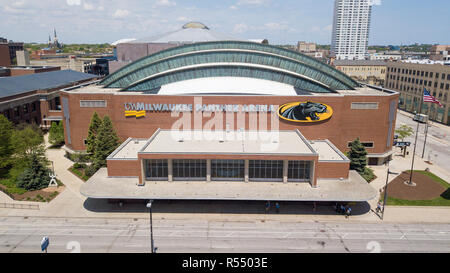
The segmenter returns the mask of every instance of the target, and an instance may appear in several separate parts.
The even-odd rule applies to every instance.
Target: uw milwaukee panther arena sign
[[[154,104],[146,103],[124,103],[125,117],[144,117],[146,112],[190,112],[194,111],[201,112],[246,112],[244,113],[253,112],[266,112],[264,113],[272,112],[276,113],[279,105],[257,105],[251,104],[247,105],[233,104],[168,104],[152,103]]]
[[[333,109],[328,105],[320,103],[311,102],[307,101],[308,102],[293,102],[284,104],[279,107],[278,112],[279,117],[282,119],[294,122],[317,122],[326,120],[330,118],[333,113]]]

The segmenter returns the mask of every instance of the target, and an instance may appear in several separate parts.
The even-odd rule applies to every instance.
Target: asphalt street
[[[434,164],[436,164],[445,169],[448,169],[448,163],[450,159],[450,128],[443,128],[434,125],[435,123],[431,121],[431,125],[428,130],[426,148],[424,156],[424,160],[430,160]],[[407,116],[400,114],[397,115],[396,128],[397,128],[405,124],[413,128],[414,130],[414,134],[404,140],[411,142],[411,146],[406,150],[411,153],[413,152],[415,139],[415,134],[417,126],[417,123]],[[423,152],[423,146],[425,138],[425,124],[420,124],[417,144],[416,151],[416,155],[421,157]]]
[[[360,253],[379,252],[450,252],[450,224],[403,224],[357,223],[341,222],[337,223],[258,221],[242,221],[230,222],[199,220],[158,220],[153,222],[154,241],[159,253],[171,252],[259,252],[356,252]],[[50,240],[49,253],[90,252],[150,252],[149,220],[142,219],[61,218],[4,217],[0,219],[0,252],[41,252],[40,243],[44,236],[48,236]]]

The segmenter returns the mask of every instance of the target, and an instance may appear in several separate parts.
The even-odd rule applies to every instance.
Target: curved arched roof
[[[273,46],[243,41],[222,41],[218,42],[209,42],[190,44],[161,51],[138,60],[120,69],[107,77],[99,83],[105,87],[119,88],[123,91],[144,91],[154,89],[170,83],[197,78],[230,76],[235,77],[246,77],[269,80],[288,84],[305,91],[324,93],[352,89],[358,86],[356,82],[341,72],[311,57],[289,50]]]

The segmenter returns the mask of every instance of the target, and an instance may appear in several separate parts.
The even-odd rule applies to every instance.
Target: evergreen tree
[[[89,153],[93,154],[95,151],[95,142],[98,131],[99,128],[102,123],[102,120],[101,120],[96,112],[94,112],[93,116],[92,116],[89,128],[87,140],[87,153]]]
[[[41,161],[37,154],[31,154],[31,162],[29,167],[25,169],[23,173],[18,176],[17,181],[17,186],[24,189],[29,190],[38,190],[47,187],[50,181],[49,173],[50,173],[49,169],[44,166]]]
[[[97,136],[95,141],[93,161],[94,166],[98,169],[106,166],[106,159],[119,145],[119,139],[114,130],[113,125],[109,117],[105,116],[98,130]]]
[[[350,169],[358,171],[360,174],[364,173],[365,168],[367,164],[367,152],[362,144],[359,139],[358,137],[357,139],[352,142],[351,143],[350,150],[348,154],[348,156],[350,160]]]
[[[11,141],[12,136],[13,132],[13,127],[11,123],[5,116],[1,115],[0,116],[0,170],[3,170],[9,166],[11,162],[11,157],[13,153],[14,150]]]
[[[61,122],[58,123],[54,122],[53,121],[50,129],[49,132],[49,142],[54,145],[62,145],[64,142],[64,132],[63,123]]]

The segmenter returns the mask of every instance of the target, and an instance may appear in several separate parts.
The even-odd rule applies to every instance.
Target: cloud
[[[289,26],[287,24],[283,23],[270,22],[263,25],[265,26],[265,27],[270,30],[285,30],[289,29]]]
[[[177,18],[177,21],[184,22],[192,21],[192,20],[186,17],[182,16],[181,16]]]
[[[232,10],[236,10],[239,8],[237,6],[233,5],[228,8]]]
[[[113,15],[114,18],[123,18],[127,17],[130,13],[128,10],[124,9],[117,9]]]
[[[332,25],[331,24],[326,26],[323,28],[323,31],[331,31],[332,29]]]
[[[27,1],[23,0],[21,1],[17,1],[12,3],[11,6],[16,8],[20,8],[25,6],[26,2]]]
[[[81,0],[66,0],[66,3],[70,6],[77,5],[81,5]]]
[[[175,6],[176,4],[176,2],[173,2],[169,0],[159,0],[155,3],[160,6]]]
[[[94,8],[94,6],[93,5],[86,2],[84,2],[83,5],[84,10],[93,10]]]
[[[264,5],[269,3],[271,1],[267,0],[239,0],[237,4],[238,5]]]
[[[248,31],[249,27],[244,23],[239,23],[241,24],[236,24],[233,29],[233,33],[239,33],[237,34],[243,33]]]
[[[19,5],[15,5],[14,3],[10,5],[12,6],[6,5],[3,8],[3,9],[6,13],[13,14],[35,14],[36,12],[37,11],[29,7],[28,9]]]

